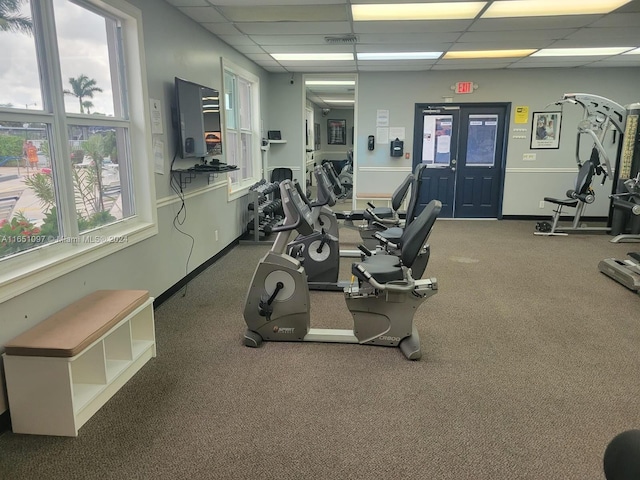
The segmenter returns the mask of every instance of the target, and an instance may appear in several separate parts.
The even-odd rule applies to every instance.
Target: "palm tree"
[[[33,25],[31,19],[20,14],[19,12],[21,4],[26,0],[0,0],[0,32],[21,32],[31,34],[33,29]]]
[[[84,113],[84,98],[93,98],[95,92],[102,92],[103,90],[96,86],[96,79],[89,79],[86,75],[82,74],[76,78],[71,77],[69,80],[72,90],[64,90],[64,94],[76,96],[79,100],[80,108],[80,113]]]
[[[90,109],[93,108],[94,104],[90,101],[83,101],[82,104],[83,107],[86,108],[87,114],[91,114]]]

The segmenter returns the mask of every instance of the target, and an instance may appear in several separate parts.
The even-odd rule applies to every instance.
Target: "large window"
[[[121,0],[96,1],[68,0],[0,0],[5,5],[0,14],[0,58],[4,66],[0,79],[0,288],[0,301],[27,288],[16,282],[50,267],[49,279],[117,250],[155,233],[155,214],[148,199],[151,190],[145,103],[144,73],[140,58],[139,11]],[[40,283],[32,278],[27,282],[31,288]]]
[[[239,169],[229,173],[230,192],[232,197],[246,192],[247,188],[261,177],[261,168],[259,120],[259,81],[258,77],[231,63],[223,60],[224,76],[224,93],[226,140],[226,162],[231,165],[237,165]]]

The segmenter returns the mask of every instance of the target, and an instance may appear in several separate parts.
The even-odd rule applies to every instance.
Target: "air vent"
[[[355,44],[358,40],[356,35],[350,34],[345,35],[337,36],[325,36],[324,38],[326,43],[331,44]]]

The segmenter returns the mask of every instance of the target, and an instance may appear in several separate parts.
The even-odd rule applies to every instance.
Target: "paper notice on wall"
[[[405,140],[405,128],[403,127],[390,127],[389,130],[389,137],[390,139],[394,139]]]
[[[516,106],[515,111],[514,119],[514,123],[519,124],[526,124],[528,123],[528,119],[529,107],[527,106]]]
[[[389,110],[377,110],[376,122],[376,126],[379,127],[388,127],[389,125]]]
[[[154,138],[152,146],[153,147],[154,169],[155,173],[164,174],[164,142],[158,138]]]
[[[376,130],[376,138],[377,136],[376,142],[379,144],[388,144],[389,142],[389,128],[382,127],[378,127]]]
[[[149,99],[150,103],[151,129],[151,134],[163,134],[163,126],[162,119],[161,102],[156,99]]]
[[[439,135],[436,140],[437,146],[437,153],[450,153],[451,136],[447,135]]]

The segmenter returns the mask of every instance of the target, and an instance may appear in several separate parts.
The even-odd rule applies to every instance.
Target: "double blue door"
[[[501,214],[507,131],[506,124],[509,104],[494,104],[436,105],[416,104],[414,134],[414,167],[421,163],[427,167],[422,170],[422,185],[419,198],[420,210],[432,199],[439,199],[443,205],[440,217],[451,218],[499,218]]]

